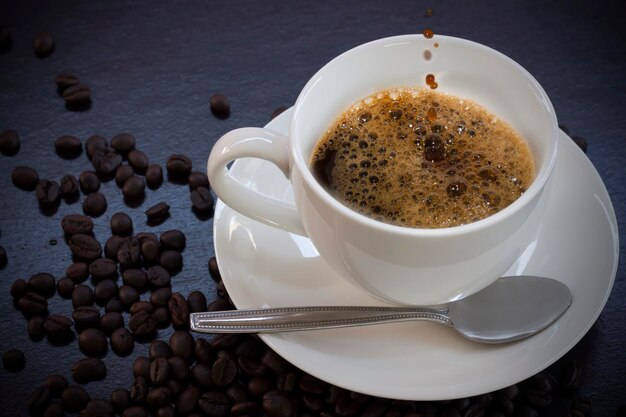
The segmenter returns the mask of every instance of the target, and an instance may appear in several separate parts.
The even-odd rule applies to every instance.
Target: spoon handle
[[[453,325],[447,314],[449,308],[378,307],[356,306],[314,306],[310,307],[292,307],[223,311],[200,313],[194,313],[190,314],[191,329],[196,332],[209,333],[270,333],[358,326],[383,323],[418,320],[432,321],[451,326]]]

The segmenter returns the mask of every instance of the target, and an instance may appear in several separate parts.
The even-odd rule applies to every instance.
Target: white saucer
[[[412,400],[438,400],[465,397],[492,391],[518,382],[540,371],[561,357],[583,337],[598,317],[610,293],[616,273],[618,257],[618,231],[613,207],[603,183],[589,160],[565,134],[561,132],[560,153],[555,167],[553,188],[548,201],[549,207],[539,237],[505,275],[539,275],[559,279],[570,287],[575,298],[568,311],[553,325],[538,335],[523,341],[499,346],[478,344],[465,339],[449,328],[432,323],[412,322],[363,327],[267,335],[261,336],[266,343],[291,363],[316,377],[344,388],[376,396]],[[248,308],[317,305],[385,305],[335,274],[319,256],[309,240],[256,222],[234,211],[219,201],[216,206],[214,226],[215,249],[224,283],[237,308]],[[281,199],[292,200],[290,185],[279,170],[270,163],[256,159],[241,159],[233,164],[231,172],[241,181],[265,194]],[[268,124],[268,128],[287,133],[290,109]]]

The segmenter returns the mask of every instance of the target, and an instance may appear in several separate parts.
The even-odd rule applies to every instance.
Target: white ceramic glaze
[[[544,369],[563,355],[581,339],[598,317],[610,293],[616,273],[619,247],[617,225],[611,201],[601,180],[587,158],[565,134],[561,133],[560,152],[554,168],[552,190],[547,200],[547,210],[541,220],[538,237],[528,244],[522,254],[504,274],[509,275],[529,274],[555,278],[567,284],[574,295],[570,309],[552,326],[528,340],[500,346],[491,346],[468,341],[452,330],[436,324],[418,322],[262,336],[263,340],[294,365],[324,380],[345,388],[377,396],[415,400],[434,400],[458,398],[489,392],[518,382]],[[389,305],[338,276],[321,258],[309,239],[274,228],[250,219],[217,201],[214,225],[215,250],[223,279],[230,296],[238,308],[248,308],[323,305]],[[289,183],[275,166],[263,160],[247,159],[234,162],[231,173],[234,177],[254,190],[287,203],[293,202],[293,192]],[[282,132],[288,130],[289,116],[287,112],[270,123],[269,128]]]
[[[507,269],[536,236],[545,205],[542,199],[557,153],[558,128],[553,108],[546,94],[530,74],[509,58],[487,47],[469,41],[443,36],[427,39],[420,35],[404,35],[371,42],[346,52],[324,66],[305,86],[296,103],[291,117],[288,137],[268,129],[239,129],[227,134],[216,143],[208,162],[208,175],[214,190],[225,203],[251,218],[309,237],[323,258],[338,274],[355,282],[376,296],[401,304],[436,304],[464,297],[489,285]],[[372,220],[349,209],[330,196],[314,178],[309,169],[310,157],[315,144],[339,114],[353,103],[377,91],[393,87],[423,86],[426,73],[436,73],[440,91],[475,100],[514,127],[528,142],[537,166],[537,177],[522,197],[500,212],[476,223],[445,229],[429,230],[399,227]],[[235,182],[226,167],[232,160],[245,157],[258,157],[275,163],[292,182],[296,208],[253,192],[249,186]],[[433,59],[425,61],[423,51],[431,48],[435,40],[441,45],[433,53]]]

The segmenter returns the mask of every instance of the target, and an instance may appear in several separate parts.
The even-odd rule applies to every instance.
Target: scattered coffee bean
[[[187,301],[189,308],[189,312],[193,313],[206,311],[207,303],[206,298],[202,292],[198,291],[194,291],[188,295]]]
[[[155,264],[158,260],[160,253],[160,244],[152,240],[146,240],[141,243],[141,254],[145,264],[147,265],[151,265]]]
[[[62,197],[66,199],[70,199],[78,196],[79,192],[79,184],[77,179],[72,175],[66,175],[61,179],[60,186],[60,192]]]
[[[159,260],[159,264],[172,274],[173,274],[181,270],[183,265],[183,260],[182,256],[179,251],[171,250],[162,251]]]
[[[78,214],[72,214],[70,215],[64,216],[61,222],[61,226],[65,235],[69,236],[77,234],[91,234],[93,231],[94,222],[90,217]]]
[[[45,335],[45,331],[43,326],[44,322],[44,318],[40,316],[36,316],[28,319],[27,329],[30,339],[34,341],[38,341],[42,340]]]
[[[12,172],[11,176],[13,185],[25,191],[34,191],[39,181],[39,175],[33,168],[25,166],[17,166]]]
[[[200,397],[201,391],[196,387],[190,386],[180,393],[177,398],[175,406],[176,410],[179,415],[184,416],[188,415],[192,413],[196,410],[199,397]]]
[[[127,180],[133,176],[134,172],[133,168],[129,165],[120,165],[115,172],[115,181],[118,187],[122,188]]]
[[[92,289],[84,284],[76,285],[72,294],[72,303],[74,308],[86,306],[92,306],[94,302],[94,295]]]
[[[100,319],[99,325],[101,330],[106,334],[110,335],[116,330],[124,326],[124,320],[122,315],[118,312],[110,311],[112,312],[106,312]]]
[[[58,293],[62,298],[69,299],[71,298],[74,288],[74,283],[70,278],[64,277],[57,281],[57,291]]]
[[[161,166],[156,164],[151,164],[146,170],[145,175],[146,181],[148,188],[153,189],[153,190],[159,188],[163,181],[163,172]]]
[[[225,299],[229,298],[228,297],[227,291],[223,282],[224,281],[219,281],[217,284],[216,288],[216,292],[218,296],[219,297]]]
[[[43,207],[52,206],[58,204],[60,197],[60,189],[58,183],[52,180],[40,180],[37,184],[35,188],[35,193],[40,205],[45,206]]]
[[[99,258],[102,253],[102,249],[99,242],[91,236],[84,234],[77,234],[69,237],[69,246],[73,255],[84,260],[91,261]]]
[[[129,165],[134,169],[134,171],[140,174],[144,174],[149,166],[149,161],[146,155],[141,150],[134,149],[129,152],[127,157]]]
[[[31,276],[27,282],[27,287],[29,291],[35,292],[45,297],[49,298],[54,294],[55,288],[55,278],[51,274],[47,273],[38,273]]]
[[[25,280],[21,279],[16,279],[18,280],[14,281],[11,287],[10,291],[10,295],[14,298],[18,298],[25,294],[26,294],[27,290],[28,290],[28,286]]]
[[[102,215],[106,211],[107,207],[107,202],[105,197],[102,193],[96,192],[88,195],[85,199],[83,203],[83,212],[87,215],[93,217],[98,217]]]
[[[82,151],[82,144],[79,138],[69,135],[63,135],[56,139],[54,144],[57,155],[64,159],[74,159],[80,155]]]
[[[144,406],[139,406],[135,405],[125,409],[122,413],[122,417],[147,417],[148,415],[147,411]]]
[[[46,379],[44,384],[49,390],[52,397],[57,398],[61,397],[62,393],[68,386],[68,382],[66,378],[61,375],[49,375]]]
[[[146,273],[144,270],[135,268],[128,268],[122,273],[123,281],[124,285],[129,285],[135,288],[140,291],[146,289],[148,285],[148,278]]]
[[[153,291],[150,296],[150,302],[155,306],[168,306],[168,302],[171,298],[172,294],[171,288],[167,287],[162,287],[164,288],[159,288]]]
[[[80,333],[78,339],[78,344],[81,351],[88,356],[102,356],[107,352],[108,346],[108,341],[105,334],[100,330],[93,328],[87,328]]]
[[[170,216],[169,211],[170,207],[167,203],[161,202],[151,207],[145,211],[147,218],[147,225],[154,226],[162,224]]]
[[[159,307],[154,310],[153,316],[157,321],[157,327],[159,328],[163,328],[167,327],[170,323],[170,314],[168,308],[164,307]]]
[[[99,258],[92,262],[89,266],[89,272],[95,281],[108,280],[116,280],[118,277],[117,265],[113,260],[106,258]]]
[[[184,359],[178,356],[172,356],[168,358],[168,362],[171,376],[175,379],[179,381],[186,381],[190,374],[189,363]]]
[[[0,27],[0,53],[4,53],[10,50],[10,49],[12,45],[12,39],[10,33],[10,32],[7,27],[1,26]]]
[[[215,255],[208,260],[208,269],[211,276],[215,282],[218,282],[222,280],[219,270],[216,258]]]
[[[155,318],[149,313],[145,311],[141,311],[131,316],[129,321],[128,326],[132,333],[140,337],[147,336],[151,334],[156,330],[157,322]]]
[[[146,400],[147,404],[153,409],[156,409],[165,405],[169,402],[171,394],[169,388],[165,387],[158,387],[149,391]]]
[[[83,329],[87,328],[96,327],[99,325],[100,319],[100,314],[99,309],[90,305],[75,308],[72,314],[72,317],[75,323],[76,327]]]
[[[150,361],[160,357],[168,358],[173,355],[169,346],[165,341],[160,340],[156,340],[151,343],[149,350],[149,355]]]
[[[210,346],[207,340],[202,338],[199,338],[195,340],[194,348],[194,352],[196,360],[199,363],[207,365],[211,365],[213,363],[214,355]]]
[[[95,172],[91,171],[84,171],[79,177],[79,182],[80,188],[83,193],[88,195],[97,192],[100,188],[100,180]]]
[[[100,399],[92,399],[87,403],[86,408],[79,413],[79,417],[113,417],[114,411],[112,404],[108,401]]]
[[[165,287],[170,285],[171,280],[171,276],[167,269],[159,265],[156,265],[149,268],[146,273],[148,281],[150,282],[151,286],[156,287]]]
[[[138,356],[133,362],[133,375],[135,378],[140,377],[149,378],[150,366],[151,362],[147,357],[143,356]]]
[[[263,376],[267,373],[268,369],[263,363],[256,359],[243,356],[238,356],[238,362],[239,368],[246,374],[252,376]]]
[[[41,386],[34,390],[31,394],[29,404],[29,410],[32,415],[40,415],[45,409],[48,405],[51,399],[50,393],[47,387]]]
[[[198,211],[203,213],[210,212],[213,208],[214,200],[210,193],[208,189],[204,187],[199,187],[190,192],[190,199],[192,203],[193,208]]]
[[[237,374],[237,367],[236,363],[232,360],[228,358],[220,358],[215,361],[212,370],[212,379],[215,384],[219,386],[225,386],[231,383],[235,378]]]
[[[20,139],[16,131],[12,130],[8,130],[0,134],[0,154],[7,156],[12,156],[18,153],[21,144]]]
[[[25,360],[24,353],[17,349],[9,349],[2,354],[2,359],[4,368],[8,371],[13,372],[19,372],[24,368],[25,364]]]
[[[168,405],[161,407],[157,410],[156,415],[156,417],[174,417],[176,416],[176,412],[173,406],[169,405]],[[171,394],[171,388],[170,390],[170,396]]]
[[[58,340],[66,338],[73,333],[72,329],[73,321],[65,316],[59,315],[51,315],[45,319],[43,326],[45,331],[48,338],[54,340]]]
[[[167,358],[163,357],[157,357],[152,361],[150,368],[150,379],[154,385],[161,385],[166,382],[169,376],[169,364]]]
[[[210,344],[212,348],[217,350],[222,349],[226,349],[234,347],[238,342],[240,338],[238,334],[220,334],[211,340]]]
[[[167,171],[169,179],[176,182],[186,181],[191,173],[192,167],[192,162],[187,156],[179,154],[175,154],[170,156],[167,161],[166,166]]]
[[[160,245],[159,239],[157,238],[156,234],[155,234],[151,232],[141,232],[136,234],[136,236],[138,240],[142,243],[149,240],[154,242]]]
[[[272,112],[271,116],[271,120],[272,120],[284,112],[289,107],[283,106],[279,106]]]
[[[245,401],[243,402],[235,403],[231,408],[230,412],[230,416],[236,417],[240,417],[248,415],[262,415],[262,410],[260,405],[255,402],[249,401]],[[320,413],[320,417],[326,417],[331,416],[331,414]]]
[[[78,385],[73,385],[68,387],[62,392],[61,399],[64,410],[69,413],[76,413],[80,411],[85,408],[90,399],[89,395],[84,388]]]
[[[67,88],[63,93],[63,98],[65,102],[67,109],[72,110],[78,111],[88,109],[91,103],[91,92],[89,87],[85,84],[80,83]]]
[[[36,56],[40,58],[44,58],[50,55],[54,51],[55,47],[55,43],[54,38],[52,34],[48,32],[40,32],[34,37],[33,42],[33,49]]]
[[[36,293],[32,292],[27,292],[19,298],[18,302],[18,306],[22,313],[28,317],[37,316],[42,316],[48,314],[48,304],[46,298]]]
[[[269,417],[292,417],[296,415],[296,409],[289,395],[280,391],[275,390],[264,393],[262,401],[263,409]],[[335,408],[336,415],[343,416],[355,415],[358,411],[358,405],[355,407],[351,404],[346,406],[338,402]],[[352,408],[356,408],[355,412],[348,411],[348,407]],[[347,400],[351,400],[348,397],[343,397]]]
[[[143,178],[138,176],[133,175],[125,182],[122,189],[124,197],[129,200],[138,200],[144,197],[145,193],[145,183]]]
[[[122,156],[117,153],[113,150],[107,147],[99,147],[95,149],[92,158],[92,163],[97,173],[104,176],[109,177],[113,175],[121,164],[123,159]]]
[[[120,244],[117,251],[117,258],[120,265],[125,268],[129,268],[136,267],[140,266],[141,262],[141,253],[139,243],[139,241],[136,237],[132,236],[124,239]]]
[[[119,356],[126,356],[133,352],[134,346],[134,342],[133,338],[131,334],[125,327],[120,327],[112,332],[110,340],[111,349]]]
[[[583,137],[574,135],[575,136],[571,136],[571,138],[579,147],[584,153],[587,153],[588,144],[587,140]]]
[[[62,96],[64,91],[68,88],[75,85],[79,84],[79,79],[75,75],[68,73],[63,73],[55,76],[55,83],[57,86],[57,93]]]
[[[87,155],[89,160],[91,160],[98,149],[108,148],[108,144],[107,140],[103,137],[98,135],[94,135],[89,137],[85,143],[85,147]]]
[[[138,301],[132,305],[130,309],[130,311],[131,315],[135,314],[141,311],[144,311],[148,313],[152,313],[154,310],[154,308],[150,302],[146,301]]]
[[[200,363],[196,363],[190,370],[191,378],[193,384],[204,389],[210,388],[213,384],[211,371],[211,367]]]
[[[117,296],[118,290],[117,285],[114,280],[108,279],[104,279],[96,284],[94,289],[94,293],[95,299],[97,304],[103,306],[107,304],[109,300]]]
[[[149,387],[148,383],[148,379],[142,376],[137,376],[135,380],[130,388],[130,395],[131,401],[137,403],[141,403],[145,402],[147,395]]]
[[[209,188],[209,181],[207,175],[202,172],[197,171],[190,173],[188,180],[189,186],[192,191],[199,187]]]
[[[168,302],[168,306],[170,314],[171,314],[172,322],[175,327],[182,327],[186,328],[188,326],[189,316],[189,307],[184,297],[179,293],[174,293],[171,297]]]
[[[75,262],[69,266],[66,270],[65,276],[73,281],[74,284],[79,284],[83,282],[88,278],[89,274],[89,269],[88,264],[81,262]]]
[[[118,297],[112,299],[107,303],[105,307],[105,311],[106,313],[113,312],[122,313],[124,310],[124,306]]]
[[[221,94],[213,94],[210,99],[210,108],[213,115],[219,119],[226,119],[230,114],[230,105],[229,101],[225,95]]]
[[[112,260],[116,262],[118,261],[117,254],[119,247],[124,239],[124,238],[116,235],[112,235],[105,243],[104,251],[105,257]]]
[[[128,390],[122,388],[118,388],[111,392],[110,401],[115,410],[119,413],[121,411],[125,409],[129,406],[130,402],[130,395]]]
[[[111,139],[111,147],[118,153],[122,155],[126,155],[135,148],[136,141],[133,135],[126,133],[122,133],[115,136]]]
[[[213,391],[215,392],[206,392],[199,398],[198,403],[199,408],[209,417],[226,417],[229,413],[232,401],[227,395],[221,392]]]
[[[183,251],[186,245],[186,238],[184,234],[179,230],[169,230],[162,233],[160,237],[160,242],[163,248],[168,249],[172,249],[178,251]]]
[[[192,335],[187,331],[182,330],[178,330],[173,332],[169,339],[169,344],[173,354],[182,358],[186,360],[191,360],[193,357],[195,347],[195,343]]]
[[[130,308],[133,304],[139,300],[139,294],[137,290],[133,287],[128,285],[124,285],[119,288],[118,295],[119,299],[125,308]]]

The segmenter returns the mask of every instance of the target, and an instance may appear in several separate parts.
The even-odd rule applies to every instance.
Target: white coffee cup
[[[324,260],[337,272],[377,296],[395,303],[421,305],[440,304],[465,297],[489,285],[505,272],[535,239],[544,213],[546,188],[557,154],[558,126],[553,107],[545,92],[533,77],[513,60],[490,48],[467,40],[444,36],[427,39],[420,35],[404,35],[377,40],[349,50],[328,63],[313,76],[303,89],[293,109],[288,137],[265,128],[241,128],[227,133],[215,144],[208,161],[208,175],[212,188],[223,202],[244,215],[277,228],[309,237]],[[315,145],[340,114],[355,102],[376,92],[390,88],[423,86],[426,73],[435,73],[439,91],[476,101],[498,117],[506,121],[527,141],[535,162],[537,176],[525,193],[508,207],[482,220],[470,224],[442,229],[417,229],[386,224],[358,214],[335,199],[315,180],[310,169],[310,159]],[[260,194],[234,179],[226,167],[233,160],[245,157],[262,158],[275,164],[292,183],[296,206]],[[426,49],[432,52],[432,58],[428,60],[423,56]]]

